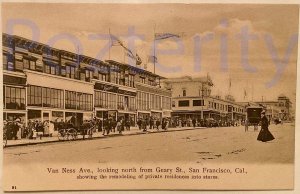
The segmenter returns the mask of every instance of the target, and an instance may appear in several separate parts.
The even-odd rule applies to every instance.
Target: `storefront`
[[[117,118],[118,120],[122,119],[126,121],[130,120],[128,121],[130,121],[130,125],[133,127],[135,126],[136,120],[136,114],[132,112],[125,112],[119,111],[118,114],[118,118]]]
[[[149,112],[140,112],[139,110],[138,114],[138,118],[143,119],[144,119],[148,118],[149,120],[151,113]]]
[[[156,120],[161,120],[162,118],[162,112],[157,112],[151,111],[151,117]]]
[[[111,118],[113,119],[117,119],[117,111],[115,110],[96,110],[96,118],[100,119],[102,120]]]

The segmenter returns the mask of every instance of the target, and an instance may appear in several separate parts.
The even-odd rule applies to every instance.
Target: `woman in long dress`
[[[268,128],[269,124],[267,117],[266,118],[264,110],[261,114],[261,129],[257,138],[258,141],[266,142],[275,139],[273,135],[271,133]]]

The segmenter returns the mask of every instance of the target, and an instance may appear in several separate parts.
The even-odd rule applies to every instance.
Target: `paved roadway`
[[[61,142],[45,144],[4,148],[4,164],[18,164],[34,162],[39,163],[50,162],[77,163],[86,162],[96,163],[125,162],[171,162],[173,161],[199,163],[203,164],[208,163],[223,162],[262,163],[284,163],[291,164],[294,160],[294,124],[288,123],[281,125],[271,125],[270,130],[276,139],[268,143],[258,142],[256,139],[258,132],[254,132],[252,127],[245,133],[243,127],[208,128],[185,131],[169,132],[137,135],[131,136],[122,136],[82,141],[70,142]]]

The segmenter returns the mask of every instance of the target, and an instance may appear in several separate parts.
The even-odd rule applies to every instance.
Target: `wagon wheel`
[[[69,128],[71,129],[68,129],[67,133],[68,135],[67,136],[68,140],[76,140],[77,138],[77,130],[73,128]]]
[[[60,140],[64,140],[66,135],[66,133],[65,129],[62,129],[58,131],[58,139]]]

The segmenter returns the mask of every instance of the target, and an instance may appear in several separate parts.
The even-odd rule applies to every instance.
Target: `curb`
[[[142,132],[144,131],[139,131],[134,133],[124,134],[113,134],[109,135],[101,136],[94,137],[90,139],[86,138],[86,139],[79,138],[75,140],[58,140],[39,142],[32,142],[20,144],[6,145],[3,149],[11,147],[30,146],[30,145],[45,144],[55,143],[59,142],[62,143],[80,141],[88,141],[100,139],[105,138],[123,137],[128,136],[144,135],[148,134],[165,133],[181,131],[189,131],[191,130],[204,129],[208,127],[197,127],[195,128],[186,128],[171,130],[166,130],[152,131],[148,131]]]

